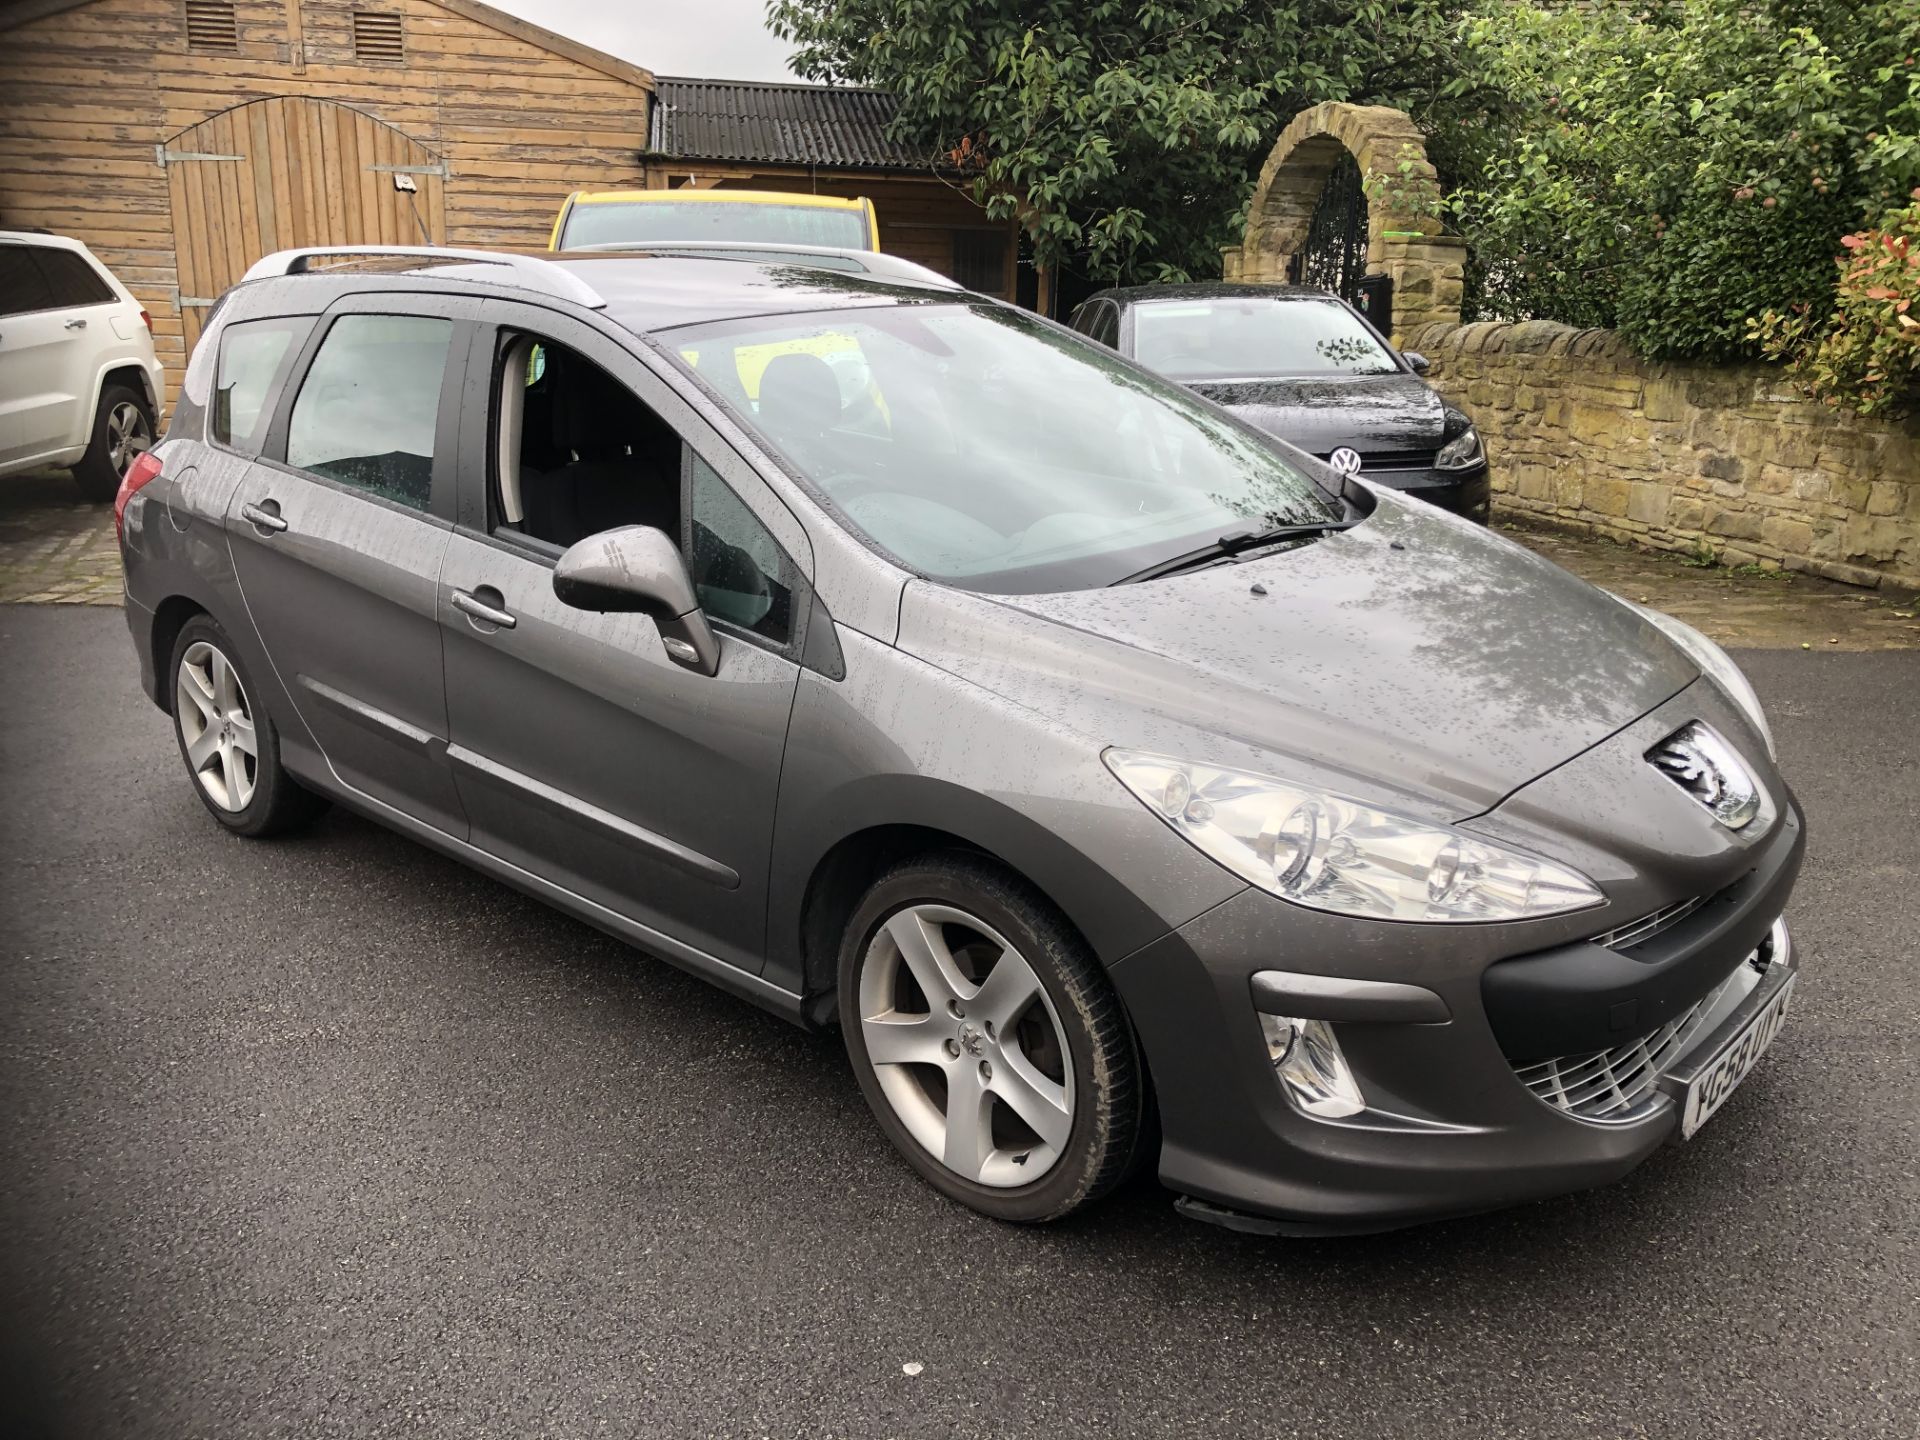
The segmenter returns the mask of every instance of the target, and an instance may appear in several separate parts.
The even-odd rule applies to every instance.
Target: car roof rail
[[[854,248],[753,241],[698,240],[690,241],[659,240],[599,242],[566,247],[560,255],[589,255],[644,254],[768,263],[783,261],[798,264],[815,263],[823,268],[869,274],[878,278],[907,280],[948,289],[962,289],[958,282],[924,265],[882,252]]]
[[[320,257],[409,257],[435,261],[504,267],[512,272],[514,279],[502,283],[574,302],[588,308],[605,308],[605,299],[575,273],[544,258],[511,252],[439,247],[392,245],[333,245],[295,248],[274,252],[253,263],[242,278],[242,283],[264,278],[312,273],[311,261]]]

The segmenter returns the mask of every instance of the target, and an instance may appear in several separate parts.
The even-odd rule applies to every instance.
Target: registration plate
[[[1791,975],[1764,1008],[1704,1066],[1687,1087],[1680,1134],[1682,1139],[1691,1138],[1719,1109],[1751,1071],[1782,1028],[1797,975]]]

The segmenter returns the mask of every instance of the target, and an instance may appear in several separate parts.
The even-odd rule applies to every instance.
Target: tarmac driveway
[[[252,844],[220,833],[188,790],[164,719],[141,698],[121,617],[107,607],[0,608],[0,1128],[0,1314],[7,1322],[0,1433],[23,1434],[23,1403],[61,1436],[1064,1435],[1911,1437],[1920,1402],[1920,1076],[1913,936],[1920,931],[1920,767],[1913,762],[1920,653],[1744,653],[1810,815],[1812,846],[1792,915],[1807,965],[1794,1014],[1766,1061],[1694,1143],[1669,1148],[1620,1186],[1500,1214],[1371,1239],[1307,1243],[1248,1238],[1183,1221],[1149,1182],[1056,1229],[1005,1228],[943,1202],[888,1153],[831,1038],[807,1036],[394,835],[339,813],[299,840]]]

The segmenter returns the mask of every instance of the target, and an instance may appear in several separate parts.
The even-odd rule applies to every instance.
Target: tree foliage
[[[1107,280],[1177,279],[1218,272],[1218,246],[1238,238],[1236,222],[1266,149],[1294,112],[1325,99],[1400,104],[1436,90],[1451,68],[1446,0],[994,0],[772,0],[769,24],[796,47],[794,69],[812,79],[876,86],[898,95],[904,131],[931,143],[962,174],[994,218],[1019,217],[1042,264],[1071,259],[1078,269]]]
[[[1873,223],[1920,181],[1920,5],[1913,0],[1604,0],[1588,9],[1487,0],[1463,28],[1462,71],[1449,84],[1436,139],[1437,161],[1452,184],[1451,219],[1471,242],[1470,302],[1482,314],[1618,327],[1649,356],[1728,357],[1756,352],[1752,315],[1832,302],[1834,249],[1841,234]]]
[[[1785,361],[1794,377],[1816,397],[1866,413],[1906,414],[1920,407],[1920,190],[1914,190],[1911,205],[1889,213],[1876,228],[1844,237],[1832,305],[1801,305],[1784,314],[1770,310],[1755,320],[1752,333],[1769,357]]]

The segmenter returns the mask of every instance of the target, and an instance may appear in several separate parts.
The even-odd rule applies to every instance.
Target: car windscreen
[[[1355,314],[1337,301],[1243,297],[1213,297],[1143,302],[1133,307],[1134,356],[1142,363],[1182,381],[1345,374],[1376,375],[1397,372],[1395,360]]]
[[[716,200],[655,201],[578,203],[568,212],[560,248],[616,242],[638,244],[699,241],[783,244],[867,249],[866,222],[862,211],[833,207]]]
[[[657,339],[860,533],[911,570],[965,588],[1006,593],[1065,591],[1105,585],[1248,526],[1321,523],[1339,516],[1339,506],[1273,441],[1235,423],[1182,389],[1021,311],[999,306],[915,304],[729,321],[666,331]]]

